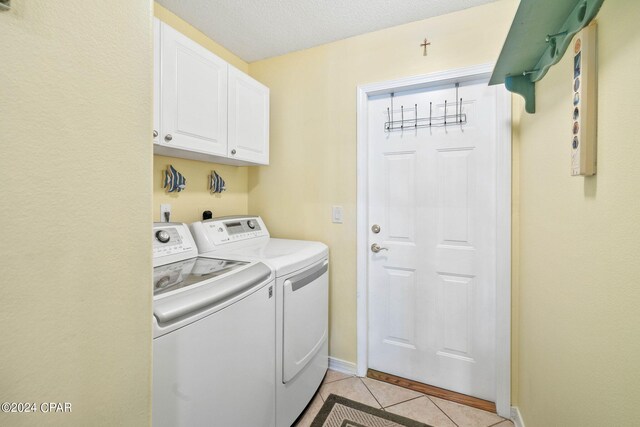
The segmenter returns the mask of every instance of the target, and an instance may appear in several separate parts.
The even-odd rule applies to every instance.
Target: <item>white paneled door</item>
[[[466,114],[467,124],[461,125],[449,118],[447,126],[414,128],[416,104],[419,118],[428,117],[431,104],[431,117],[444,116],[446,107],[448,115],[456,115],[456,88],[452,85],[395,93],[393,99],[394,119],[399,120],[404,115],[405,129],[386,132],[384,125],[387,120],[390,95],[371,96],[368,101],[369,175],[369,243],[368,284],[369,306],[368,367],[373,369],[495,402],[496,223],[496,89],[483,82],[460,83],[459,96],[464,100],[460,110]],[[372,250],[374,244],[380,246],[378,253]]]

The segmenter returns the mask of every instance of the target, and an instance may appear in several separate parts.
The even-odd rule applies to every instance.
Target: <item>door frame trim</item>
[[[509,418],[511,411],[511,218],[511,170],[512,166],[511,103],[511,96],[502,84],[497,87],[496,108],[496,164],[497,170],[496,181],[497,221],[496,236],[496,393],[496,408],[499,415]],[[482,79],[489,79],[494,67],[493,63],[478,65],[358,86],[357,91],[357,359],[356,370],[358,376],[365,376],[368,368],[368,244],[368,100],[370,96],[385,94],[398,91],[410,90],[451,83]]]

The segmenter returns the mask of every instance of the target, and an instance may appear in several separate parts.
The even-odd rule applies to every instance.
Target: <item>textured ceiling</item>
[[[246,61],[251,62],[323,44],[352,36],[444,14],[490,2],[495,0],[234,0],[156,0],[161,4]]]

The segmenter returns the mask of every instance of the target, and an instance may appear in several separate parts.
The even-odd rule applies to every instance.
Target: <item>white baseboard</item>
[[[511,409],[511,418],[514,423],[516,427],[525,427],[525,425],[521,414],[518,407],[512,406]]]
[[[345,361],[344,360],[329,356],[329,369],[351,375],[356,375],[356,364],[351,362]]]

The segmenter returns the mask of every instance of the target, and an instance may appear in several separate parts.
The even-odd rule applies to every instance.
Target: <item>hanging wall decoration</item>
[[[431,43],[430,41],[429,43],[427,38],[424,38],[423,44],[422,42],[420,45],[422,48],[423,46],[423,56],[427,56],[427,47],[432,44]]]
[[[165,174],[163,189],[164,187],[169,193],[174,192],[180,192],[186,188],[186,180],[183,175],[176,170],[172,165],[168,165]]]
[[[212,171],[210,177],[210,190],[212,194],[219,193],[223,193],[221,192],[226,191],[225,182],[221,176],[215,171]]]
[[[571,114],[572,124],[570,132],[571,150],[571,176],[585,176],[596,175],[596,125],[597,121],[596,58],[596,26],[595,22],[580,31],[575,37],[571,46],[571,52],[573,60],[572,77],[572,99]]]

